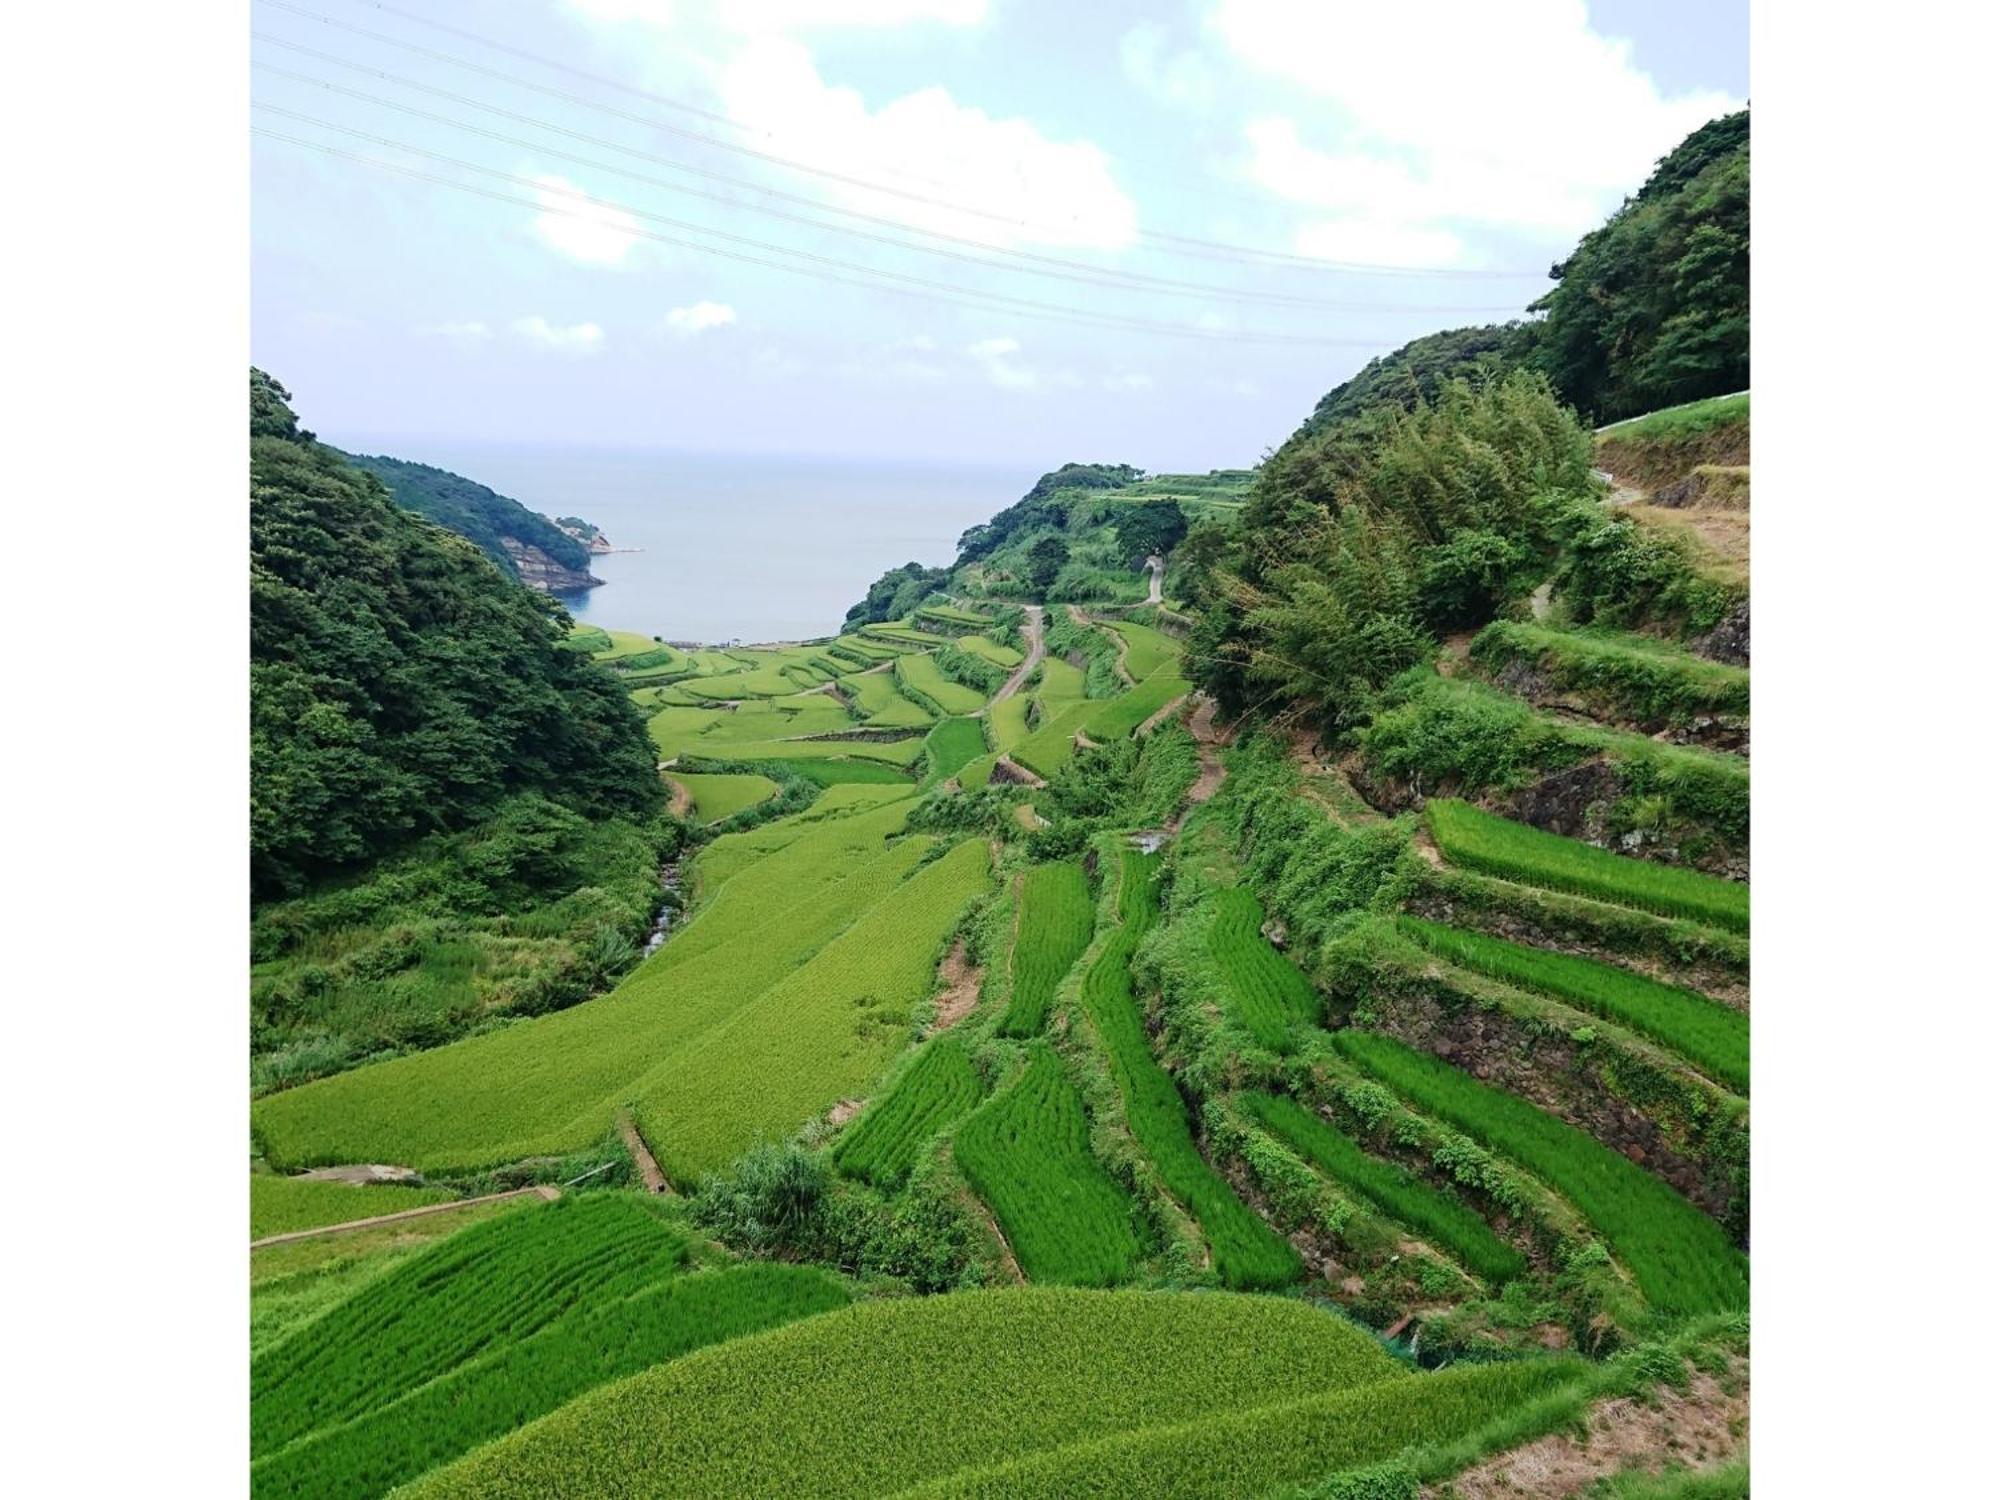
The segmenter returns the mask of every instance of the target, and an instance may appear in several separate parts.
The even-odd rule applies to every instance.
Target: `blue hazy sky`
[[[506,5],[455,0],[254,0],[253,126],[295,139],[257,138],[253,158],[253,358],[293,389],[305,421],[332,441],[453,440],[1023,462],[1038,470],[1072,459],[1200,469],[1249,463],[1287,434],[1321,394],[1373,356],[1425,331],[1513,316],[1546,286],[1546,271],[1691,129],[1747,98],[1747,0],[1364,0],[1158,0],[514,0]]]

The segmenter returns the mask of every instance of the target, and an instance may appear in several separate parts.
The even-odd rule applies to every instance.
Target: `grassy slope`
[[[348,1183],[298,1180],[266,1174],[253,1174],[250,1179],[251,1239],[367,1218],[450,1201],[457,1195],[447,1189],[388,1184],[353,1185]]]

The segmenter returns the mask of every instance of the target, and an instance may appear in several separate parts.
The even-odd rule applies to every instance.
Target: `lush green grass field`
[[[686,787],[692,800],[692,810],[697,821],[705,824],[719,821],[765,801],[777,793],[778,785],[765,776],[750,774],[707,774],[675,773],[670,779]]]
[[[1124,639],[1126,669],[1134,682],[1143,682],[1163,668],[1177,667],[1181,650],[1179,642],[1157,629],[1131,621],[1108,621],[1105,625]]]
[[[417,1485],[412,1500],[668,1496],[684,1500],[874,1497],[1058,1447],[1129,1431],[1154,1430],[1335,1391],[1414,1382],[1360,1329],[1298,1301],[1228,1295],[1022,1289],[864,1303],[753,1338],[701,1351],[593,1394]],[[1117,1487],[1068,1492],[1147,1494]]]
[[[587,1146],[600,1139],[647,1069],[722,1023],[801,967],[858,919],[889,898],[932,845],[925,837],[884,843],[902,829],[910,803],[905,800],[815,821],[782,847],[735,872],[672,939],[609,995],[564,1012],[266,1097],[253,1106],[253,1128],[273,1163],[307,1165],[321,1161],[394,1161],[429,1170],[466,1169]]]
[[[917,1005],[930,994],[944,943],[971,903],[988,889],[990,856],[984,839],[968,839],[913,875],[801,966],[677,1049],[650,1054],[651,1066],[626,1088],[642,1132],[668,1175],[684,1185],[724,1166],[762,1138],[781,1139],[846,1095],[865,1095],[909,1040]]]
[[[1156,877],[1160,856],[1123,851],[1118,902],[1121,926],[1092,962],[1081,987],[1082,1005],[1105,1045],[1132,1132],[1155,1165],[1167,1187],[1195,1216],[1210,1244],[1218,1274],[1230,1288],[1278,1287],[1296,1280],[1303,1269],[1297,1252],[1239,1199],[1228,1183],[1203,1159],[1193,1139],[1184,1102],[1173,1079],[1155,1059],[1132,986],[1130,964],[1133,952],[1158,915]]]
[[[879,728],[920,728],[930,724],[934,716],[925,708],[899,690],[891,672],[871,671],[842,676],[839,684],[854,702],[865,726]]]
[[[929,768],[925,778],[925,785],[933,785],[960,772],[969,763],[987,754],[988,746],[979,721],[974,718],[953,717],[939,721],[926,738],[924,744]]]
[[[1483,872],[1524,883],[1573,892],[1668,915],[1689,918],[1739,932],[1749,931],[1749,886],[1673,866],[1623,857],[1592,846],[1489,814],[1456,800],[1433,798],[1425,807],[1431,835],[1448,859]]]
[[[1653,638],[1612,631],[1563,631],[1523,622],[1501,620],[1488,625],[1471,643],[1470,659],[1490,677],[1517,663],[1530,667],[1559,689],[1576,695],[1600,714],[1629,720],[1647,728],[1686,724],[1701,715],[1746,716],[1750,709],[1750,674],[1746,669],[1713,662]]]
[[[990,1100],[957,1132],[954,1158],[972,1186],[992,1209],[1024,1273],[1034,1281],[1105,1287],[1130,1278],[1142,1250],[1132,1224],[1132,1204],[1090,1150],[1082,1100],[1054,1051],[1039,1042],[1030,1049],[1027,1069],[1015,1083]]]
[[[1467,1437],[1524,1405],[1578,1381],[1586,1368],[1579,1361],[1535,1359],[1395,1378],[1094,1438],[955,1475],[902,1493],[909,1500],[1066,1500],[1073,1496],[1143,1496],[1150,1500],[1208,1500],[1269,1495],[1337,1470],[1375,1464],[1415,1445]],[[1359,1487],[1344,1493],[1365,1500],[1384,1491]]]
[[[1732,423],[1747,422],[1750,416],[1750,393],[1744,392],[1661,409],[1598,429],[1601,436],[1632,440],[1651,440],[1687,436]]]
[[[992,737],[997,748],[1007,752],[1019,745],[1030,733],[1028,716],[1032,700],[1026,693],[1018,693],[1013,696],[995,703],[988,714]]]
[[[252,1466],[252,1495],[330,1500],[371,1500],[598,1387],[688,1353],[847,1305],[849,1295],[834,1277],[809,1268],[756,1263],[657,1281],[622,1297],[589,1296],[551,1324],[526,1337],[456,1365],[451,1371],[350,1422],[327,1427]]]
[[[1590,959],[1524,946],[1479,933],[1403,916],[1398,928],[1434,953],[1462,967],[1547,993],[1628,1027],[1684,1057],[1709,1076],[1744,1094],[1750,1086],[1750,1028],[1748,1016],[1699,994]]]
[[[636,1197],[588,1193],[473,1226],[401,1264],[252,1363],[252,1455],[274,1454],[302,1437],[373,1413],[465,1363],[527,1338],[581,1304],[621,1299],[681,1265],[689,1244]]]
[[[1023,661],[1023,653],[1015,648],[994,640],[983,634],[974,634],[961,637],[956,641],[958,647],[1010,672]]]
[[[1094,925],[1094,906],[1086,876],[1079,864],[1058,863],[1036,865],[1023,876],[1018,927],[1011,960],[1012,991],[998,1029],[1002,1036],[1027,1037],[1041,1034],[1058,986],[1088,946]]]
[[[1360,1195],[1385,1214],[1405,1224],[1477,1275],[1497,1285],[1516,1278],[1526,1269],[1522,1255],[1495,1234],[1483,1217],[1459,1200],[1432,1188],[1401,1166],[1365,1152],[1356,1142],[1290,1097],[1248,1092],[1237,1096],[1249,1115],[1339,1184]]]
[[[1215,899],[1215,914],[1208,933],[1208,949],[1226,983],[1224,1008],[1264,1046],[1280,1052],[1291,1050],[1295,1025],[1318,1023],[1322,1010],[1320,998],[1305,975],[1263,937],[1263,911],[1254,894],[1243,887],[1220,890]]]
[[[1045,704],[1057,704],[1078,701],[1085,697],[1085,675],[1083,669],[1073,666],[1059,656],[1051,655],[1043,659],[1041,681],[1036,694]]]
[[[393,1184],[356,1185],[338,1182],[302,1180],[255,1172],[250,1177],[251,1239],[400,1212],[452,1200],[457,1195],[447,1189]]]
[[[1339,1050],[1420,1109],[1447,1122],[1495,1152],[1515,1160],[1567,1197],[1602,1235],[1614,1255],[1626,1266],[1647,1301],[1664,1314],[1685,1314],[1739,1309],[1748,1305],[1748,1263],[1715,1222],[1657,1178],[1583,1132],[1510,1093],[1478,1082],[1449,1064],[1381,1035],[1345,1030],[1333,1035]]]
[[[976,713],[985,704],[985,694],[946,677],[930,655],[912,654],[899,658],[894,668],[898,683],[920,702],[928,701],[937,704],[946,714],[965,715]]]
[[[908,1174],[928,1143],[963,1119],[979,1104],[983,1089],[963,1038],[947,1033],[926,1045],[885,1096],[873,1103],[842,1136],[834,1152],[834,1164],[842,1172],[889,1188]]]

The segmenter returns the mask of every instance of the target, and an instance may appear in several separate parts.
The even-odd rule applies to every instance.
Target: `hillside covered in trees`
[[[467,541],[396,506],[381,483],[299,428],[283,387],[259,370],[251,373],[251,569],[252,865],[255,890],[269,896],[382,853],[422,833],[459,828],[490,812],[510,793],[535,790],[583,813],[648,813],[662,800],[644,727],[619,685],[601,667],[563,648],[568,623],[561,609],[518,586]]]

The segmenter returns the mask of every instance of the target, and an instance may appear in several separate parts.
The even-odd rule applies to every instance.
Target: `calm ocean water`
[[[829,635],[882,571],[908,561],[940,566],[952,560],[958,535],[1025,494],[1040,469],[942,468],[825,459],[423,443],[406,437],[364,446],[334,438],[352,451],[384,452],[454,470],[548,515],[577,515],[598,525],[615,547],[640,549],[595,556],[590,568],[605,584],[563,600],[579,621],[676,640],[757,642]]]

